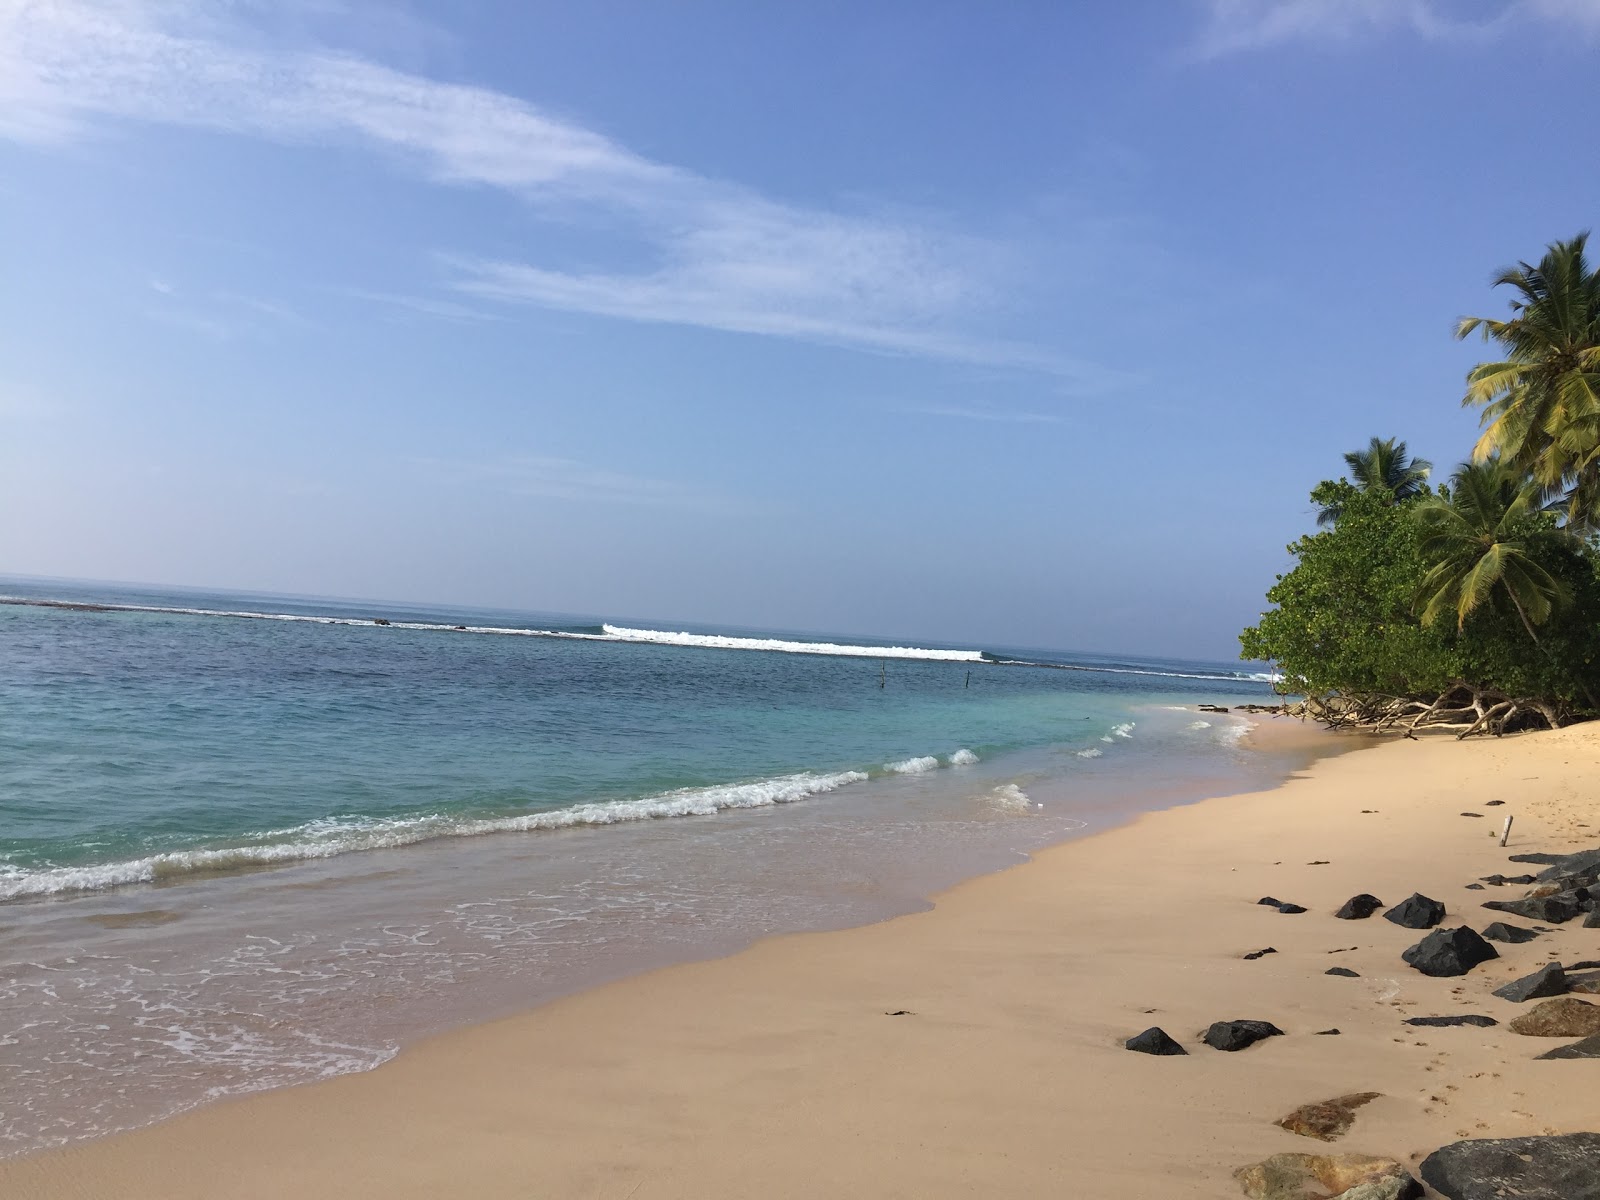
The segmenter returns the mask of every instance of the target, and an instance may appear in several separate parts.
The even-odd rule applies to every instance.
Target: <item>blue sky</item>
[[[1227,657],[1310,515],[1306,492],[1371,435],[1399,436],[1444,467],[1468,452],[1476,420],[1458,407],[1462,377],[1481,349],[1451,340],[1455,317],[1502,310],[1492,271],[1595,224],[1600,168],[1590,143],[1600,0],[1153,0],[1124,4],[533,2],[370,3],[365,0],[0,0],[0,572],[205,585],[1022,645]]]

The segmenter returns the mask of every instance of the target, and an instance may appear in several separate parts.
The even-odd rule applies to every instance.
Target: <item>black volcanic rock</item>
[[[1536,1056],[1536,1060],[1600,1059],[1600,1035],[1596,1035],[1552,1050]]]
[[[1346,977],[1353,978],[1360,978],[1359,974],[1353,970],[1342,967],[1334,967],[1324,971],[1325,975]]]
[[[1538,933],[1532,930],[1499,922],[1494,922],[1484,928],[1482,935],[1487,939],[1504,943],[1516,944],[1525,943],[1539,937]]]
[[[1271,896],[1267,896],[1260,899],[1255,903],[1262,906],[1279,907],[1283,902]]]
[[[1445,907],[1442,903],[1417,893],[1384,912],[1385,919],[1403,927],[1415,929],[1429,929],[1439,924],[1445,916]]]
[[[1496,911],[1505,912],[1528,919],[1555,924],[1560,924],[1572,919],[1581,911],[1577,903],[1561,894],[1513,901],[1485,901],[1483,907]]]
[[[1353,920],[1367,919],[1375,912],[1384,907],[1382,901],[1370,894],[1363,893],[1352,897],[1336,912],[1335,916],[1340,919]]]
[[[1308,911],[1305,907],[1295,904],[1286,902],[1278,905],[1278,912],[1286,914],[1300,914]]]
[[[1175,1040],[1159,1027],[1152,1027],[1125,1041],[1125,1049],[1155,1056],[1187,1055],[1187,1051]]]
[[[1202,1040],[1212,1048],[1225,1051],[1237,1051],[1245,1049],[1259,1041],[1272,1036],[1283,1036],[1283,1031],[1269,1022],[1253,1020],[1231,1020],[1213,1023],[1206,1031]]]
[[[1482,1027],[1492,1027],[1499,1024],[1494,1018],[1475,1014],[1461,1014],[1461,1015],[1416,1017],[1407,1019],[1402,1023],[1409,1026],[1436,1027],[1471,1026]]]
[[[1269,954],[1274,954],[1278,952],[1272,947],[1268,947],[1247,953],[1242,957],[1246,960],[1255,960]]]
[[[1519,1004],[1528,1000],[1564,995],[1568,989],[1568,982],[1562,963],[1552,962],[1529,975],[1522,977],[1494,990],[1494,995]]]
[[[1600,1200],[1600,1134],[1587,1132],[1553,1136],[1466,1140],[1447,1145],[1425,1158],[1419,1170],[1423,1181],[1451,1200]]]
[[[1481,963],[1499,957],[1494,947],[1469,927],[1461,926],[1456,928],[1435,930],[1402,954],[1403,960],[1421,973],[1433,977],[1462,976]]]

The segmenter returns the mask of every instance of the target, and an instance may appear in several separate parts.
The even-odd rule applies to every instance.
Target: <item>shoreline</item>
[[[1490,1029],[1409,1030],[1398,1017],[1488,1011],[1504,1022],[1516,1009],[1487,991],[1552,959],[1594,957],[1594,933],[1566,925],[1459,980],[1422,978],[1397,957],[1422,934],[1381,921],[1333,922],[1331,911],[1355,892],[1372,891],[1392,904],[1416,890],[1446,902],[1447,926],[1493,920],[1467,882],[1504,867],[1507,853],[1594,845],[1580,789],[1600,764],[1600,730],[1582,726],[1484,743],[1395,742],[1325,758],[1275,788],[1150,812],[938,893],[931,909],[852,929],[773,936],[726,957],[658,968],[508,1017],[418,1041],[375,1071],[221,1101],[144,1129],[0,1162],[0,1188],[22,1196],[391,1195],[699,1196],[852,1194],[872,1179],[874,1195],[1016,1194],[1066,1184],[1101,1197],[1238,1195],[1228,1172],[1273,1152],[1325,1150],[1270,1123],[1298,1105],[1362,1089],[1384,1092],[1335,1149],[1389,1155],[1409,1162],[1458,1137],[1566,1131],[1600,1126],[1600,1102],[1572,1095],[1572,1066],[1525,1061],[1556,1044]],[[1271,1019],[1291,1035],[1234,1055],[1197,1047],[1193,1034],[1213,1019]],[[1186,1059],[1128,1054],[1121,1041],[1156,1023],[1190,1048]],[[1460,816],[1473,808],[1519,818],[1507,851],[1486,837],[1497,821]],[[1254,904],[1268,892],[1312,910],[1291,916]],[[1324,976],[1330,962],[1358,970],[1358,980]],[[1270,944],[1278,952],[1253,962],[1240,956]],[[1532,774],[1550,794],[1522,796]],[[1337,1025],[1340,1038],[1309,1036]]]

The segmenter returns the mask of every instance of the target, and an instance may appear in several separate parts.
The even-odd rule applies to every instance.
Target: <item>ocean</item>
[[[0,986],[0,1153],[17,1153],[145,1124],[216,1098],[372,1068],[414,1039],[659,965],[730,952],[770,933],[861,924],[924,907],[933,891],[1139,811],[1275,782],[1299,763],[1251,748],[1240,718],[1196,712],[1196,704],[1270,700],[1265,674],[1244,665],[701,627],[642,621],[11,579],[0,586]]]

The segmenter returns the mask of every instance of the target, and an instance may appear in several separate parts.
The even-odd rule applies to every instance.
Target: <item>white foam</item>
[[[269,840],[247,845],[168,852],[137,859],[91,866],[28,869],[0,863],[0,900],[99,890],[202,873],[323,858],[360,851],[399,847],[442,838],[480,836],[494,833],[533,832],[685,816],[708,816],[725,810],[755,808],[789,803],[868,779],[865,772],[849,771],[828,774],[803,773],[753,782],[680,790],[642,799],[602,802],[496,818],[464,818],[435,814],[398,818],[326,818],[261,835]]]
[[[968,749],[962,748],[953,753],[949,759],[950,766],[961,766],[977,764],[980,760],[978,756]]]
[[[947,650],[899,646],[888,647],[700,634],[620,627],[606,624],[602,626],[606,639],[664,645],[877,658],[893,658],[972,662],[985,661],[980,650]]]
[[[1036,805],[1026,793],[1015,784],[1006,784],[995,788],[988,795],[987,800],[993,807],[1012,812],[1025,812],[1035,807],[1042,807],[1042,805]]]
[[[1090,759],[1099,757],[1103,755],[1103,751],[1097,747],[1093,747],[1082,750],[1076,752],[1076,756],[1080,758]]]
[[[885,764],[884,769],[890,772],[900,774],[915,774],[928,772],[937,769],[939,765],[938,759],[932,755],[912,758],[898,762]]]
[[[1212,727],[1212,723],[1204,720],[1198,720],[1188,724],[1188,729],[1196,731],[1207,729]]]
[[[1117,737],[1127,739],[1133,736],[1132,732],[1135,727],[1136,722],[1127,722],[1113,726],[1111,733]]]

